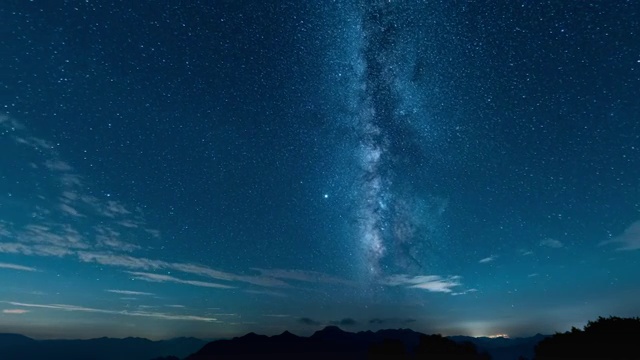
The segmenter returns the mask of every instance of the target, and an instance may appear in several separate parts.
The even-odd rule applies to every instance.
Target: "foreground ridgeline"
[[[574,327],[570,331],[563,333],[558,333],[541,341],[535,348],[535,360],[566,359],[640,359],[640,318],[624,318],[614,317],[604,318],[600,317],[597,321],[589,321],[582,331]]]
[[[346,332],[335,326],[329,326],[308,337],[301,337],[286,331],[279,335],[268,336],[252,333],[228,340],[206,341],[193,338],[178,338],[170,340],[156,341],[139,338],[127,338],[123,339],[103,338],[84,340],[35,340],[18,334],[0,334],[0,360],[46,359],[51,360],[256,360],[264,359],[301,360],[383,360],[387,359],[400,360],[443,359],[452,360],[525,360],[578,359],[640,359],[640,318],[628,318],[608,317],[589,322],[582,330],[574,328],[570,331],[549,336],[539,334],[526,338],[497,338],[457,336],[426,335],[409,329],[386,330],[357,332]]]
[[[252,333],[230,340],[221,340],[209,343],[196,353],[188,357],[187,360],[214,360],[232,359],[236,360],[261,359],[305,359],[313,360],[328,359],[332,360],[353,359],[369,359],[374,360],[381,359],[439,359],[472,360],[488,360],[492,358],[488,355],[479,353],[474,345],[470,343],[459,343],[438,335],[426,335],[409,330],[382,330],[374,333],[370,331],[355,333],[346,332],[336,327],[330,326],[313,334],[309,337],[301,337],[285,332],[280,335],[269,337]]]

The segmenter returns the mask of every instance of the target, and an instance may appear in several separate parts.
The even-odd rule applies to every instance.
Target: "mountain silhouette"
[[[251,333],[241,337],[237,337],[230,340],[220,340],[208,343],[202,349],[186,358],[186,360],[217,360],[232,359],[236,360],[253,359],[319,359],[330,359],[334,360],[351,359],[442,359],[447,358],[465,360],[479,360],[490,359],[489,355],[478,353],[475,346],[471,343],[459,343],[438,335],[428,336],[408,329],[371,331],[354,333],[345,331],[335,326],[329,326],[307,337],[301,337],[287,332],[270,337]]]
[[[170,340],[156,341],[140,338],[127,338],[123,339],[101,338],[86,340],[35,340],[19,334],[0,334],[0,360],[35,359],[62,360],[184,360],[307,359],[312,360],[329,359],[333,360],[360,359],[375,360],[392,359],[403,360],[416,359],[494,360],[521,359],[541,360],[554,359],[640,359],[640,348],[637,344],[640,339],[640,318],[602,317],[595,321],[591,321],[582,329],[573,328],[568,332],[547,336],[539,334],[525,338],[498,338],[455,336],[427,335],[408,329],[350,332],[345,331],[336,326],[328,326],[306,338],[286,331],[274,336],[260,335],[252,332],[232,339],[207,342],[196,338],[178,338]]]
[[[312,358],[313,353],[319,354],[314,358],[332,357],[338,359],[346,358],[381,359],[391,357],[395,359],[418,358],[416,350],[420,344],[431,340],[431,346],[422,348],[435,351],[438,346],[450,350],[456,345],[437,338],[430,338],[423,334],[409,329],[380,330],[375,332],[367,331],[354,333],[345,331],[336,326],[329,326],[307,337],[298,336],[288,331],[272,336],[260,335],[252,332],[234,339],[209,342],[194,338],[179,338],[162,341],[152,341],[140,338],[127,338],[123,339],[103,338],[84,340],[35,340],[19,334],[0,334],[0,359],[5,360],[43,358],[58,360],[92,359],[99,360],[121,359],[128,360],[171,360],[180,359],[192,354],[188,359],[231,358],[235,359],[287,357]],[[446,339],[456,342],[460,349],[469,349],[468,343],[475,345],[475,352],[488,352],[494,360],[505,360],[516,359],[521,356],[532,360],[534,346],[547,336],[539,334],[529,338],[477,338],[465,336],[453,336]]]
[[[4,348],[14,346],[20,346],[33,344],[36,340],[30,338],[23,335],[18,334],[6,333],[0,333],[0,351],[4,351]]]
[[[123,339],[105,338],[107,337],[85,340],[35,340],[22,335],[10,334],[0,334],[0,359],[7,360],[41,359],[56,360],[112,360],[116,359],[127,360],[144,360],[174,356],[182,358],[196,351],[206,344],[206,341],[194,338],[181,338],[159,341],[152,341],[147,339],[130,337]]]

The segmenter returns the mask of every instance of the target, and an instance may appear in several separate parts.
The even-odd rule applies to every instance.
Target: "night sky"
[[[156,339],[183,336],[218,338],[253,332],[276,335],[286,329],[303,336],[333,323],[348,331],[402,327],[430,333],[522,336],[568,330],[601,316],[639,316],[640,296],[640,1],[340,1],[40,1],[8,0],[0,6],[0,330],[42,338],[147,337]]]

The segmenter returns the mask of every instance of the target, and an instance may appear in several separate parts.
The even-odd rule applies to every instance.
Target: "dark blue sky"
[[[640,316],[640,134],[640,4],[632,1],[512,1],[507,4],[479,1],[197,1],[179,2],[15,1],[0,5],[0,332],[18,332],[37,337],[141,336],[156,338],[190,335],[211,338],[254,332],[273,334],[287,329],[303,335],[327,324],[341,324],[346,330],[409,327],[422,331],[452,334],[517,336],[566,330],[601,315]]]

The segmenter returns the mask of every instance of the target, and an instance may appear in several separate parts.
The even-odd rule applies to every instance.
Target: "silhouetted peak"
[[[284,332],[278,335],[273,336],[273,338],[286,339],[297,339],[300,337],[288,331],[284,331]]]
[[[331,325],[333,326],[327,326],[323,329],[316,332],[314,335],[317,334],[322,334],[331,335],[335,334],[338,335],[347,333],[338,327],[336,326]]]
[[[251,332],[241,337],[238,338],[244,340],[253,341],[268,338],[266,335],[260,335],[253,332]]]
[[[323,329],[315,332],[310,338],[314,340],[343,343],[351,341],[355,334],[348,332],[344,331],[336,326],[328,326]]]
[[[16,345],[31,344],[37,341],[24,335],[9,333],[0,333],[0,347],[10,345]]]
[[[18,337],[27,338],[27,336],[21,334],[13,333],[0,333],[0,336],[14,336]]]
[[[146,338],[136,337],[127,337],[122,340],[124,340],[130,342],[143,342],[147,343],[148,342],[152,342],[152,341]],[[108,338],[107,338],[105,339],[110,339]]]
[[[7,338],[21,339],[30,340],[35,340],[24,335],[13,333],[0,333],[0,337]]]
[[[175,337],[177,338],[172,338],[165,341],[201,341],[203,340],[195,337]]]

